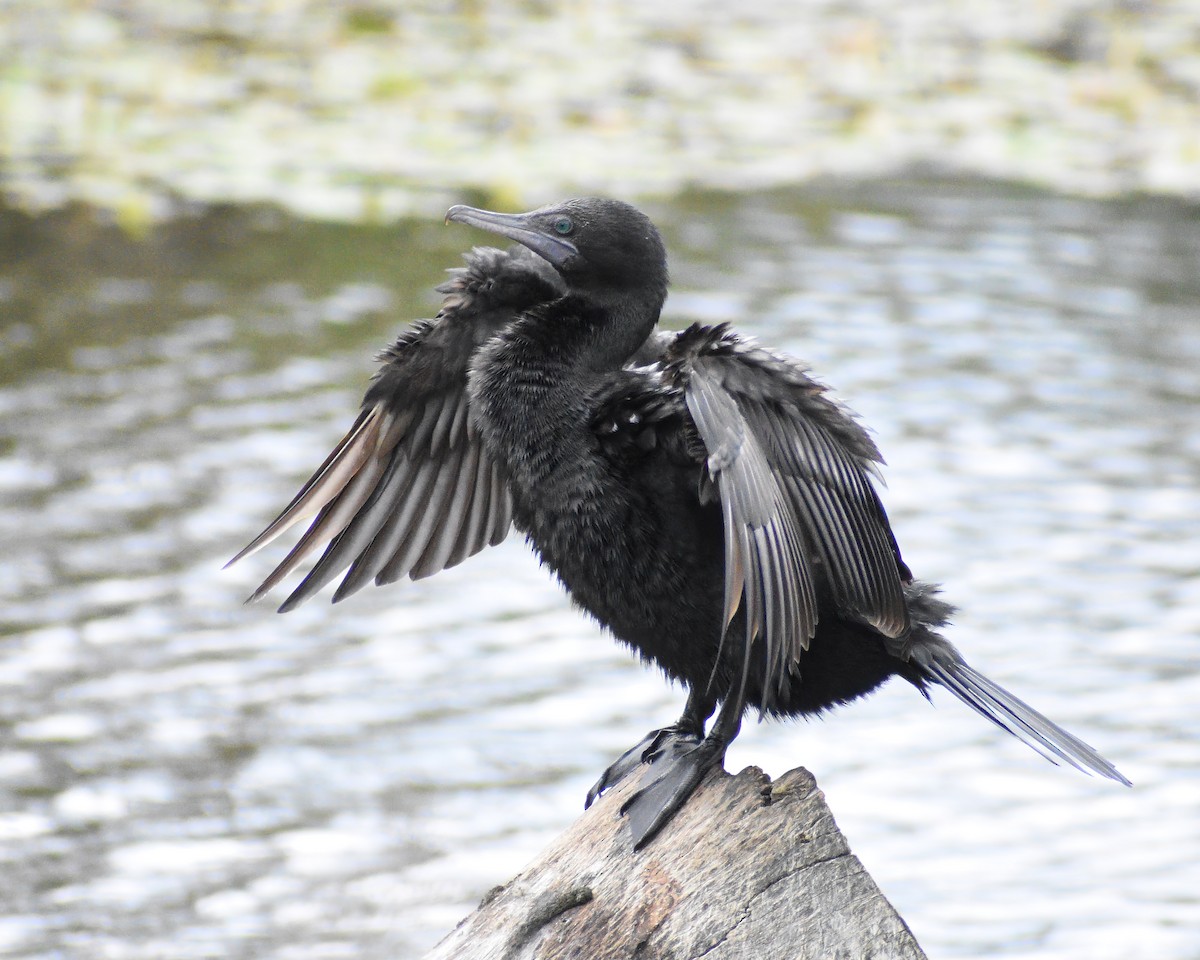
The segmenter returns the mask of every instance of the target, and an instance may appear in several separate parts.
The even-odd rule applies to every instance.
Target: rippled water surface
[[[516,538],[432,580],[366,592],[335,608],[315,602],[286,617],[241,602],[279,552],[222,571],[220,565],[271,518],[350,421],[378,350],[410,318],[436,309],[430,289],[478,234],[424,223],[374,231],[296,223],[260,212],[199,216],[134,242],[78,213],[40,221],[0,217],[0,956],[35,958],[415,958],[578,814],[587,785],[614,755],[677,713],[683,696],[627,656],[569,605]],[[889,461],[884,498],[909,564],[963,607],[951,635],[975,663],[1099,747],[1137,784],[1132,791],[1052,767],[935,691],[934,708],[901,684],[822,721],[747,726],[726,765],[759,764],[775,776],[800,763],[814,771],[852,845],[933,957],[1200,958],[1200,215],[1173,202],[1092,203],[957,184],[905,184],[727,199],[701,196],[655,210],[674,256],[670,322],[735,320],[747,331],[807,359],[872,426]]]

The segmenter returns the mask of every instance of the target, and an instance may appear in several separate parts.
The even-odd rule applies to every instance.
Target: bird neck
[[[613,294],[606,291],[568,294],[541,311],[528,315],[524,321],[553,339],[555,359],[565,360],[577,373],[598,373],[620,369],[645,341],[657,324],[665,298],[665,292],[646,290]]]
[[[505,463],[518,486],[535,484],[541,471],[553,467],[549,460],[564,456],[588,419],[589,399],[599,381],[619,369],[646,340],[656,323],[663,297],[624,296],[607,303],[599,298],[571,294],[527,312],[481,350],[473,364],[470,383],[474,415],[497,461]],[[557,451],[556,458],[548,458],[548,451]]]

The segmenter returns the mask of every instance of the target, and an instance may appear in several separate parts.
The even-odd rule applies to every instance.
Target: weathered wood
[[[715,770],[660,836],[639,853],[632,852],[628,828],[617,811],[637,785],[637,776],[607,794],[514,879],[490,892],[478,908],[426,956],[425,960],[614,960],[637,957],[641,960],[869,960],[922,960],[925,956],[910,932],[850,850],[811,774],[801,767],[773,782],[755,767],[734,776]]]

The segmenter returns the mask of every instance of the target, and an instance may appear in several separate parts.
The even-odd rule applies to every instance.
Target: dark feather
[[[880,458],[872,442],[851,417],[824,396],[824,388],[808,377],[802,365],[762,349],[722,327],[692,327],[677,336],[664,352],[665,380],[685,392],[689,411],[707,453],[707,467],[722,500],[726,534],[725,622],[730,622],[741,598],[747,605],[747,641],[755,638],[766,624],[766,689],[779,693],[815,634],[820,615],[818,596],[828,592],[840,616],[856,618],[889,636],[900,636],[909,626],[902,584],[908,577],[869,476]]]
[[[471,359],[479,346],[523,311],[562,293],[562,281],[546,263],[519,246],[507,251],[476,247],[438,290],[446,296],[437,318],[415,322],[378,358],[384,363],[367,392],[356,423],[280,515],[230,563],[257,551],[296,524],[317,514],[304,536],[249,598],[257,600],[298,568],[314,551],[324,548],[322,556],[280,609],[293,609],[349,568],[333,599],[342,600],[370,582],[386,583],[408,576],[414,579],[431,575],[505,538],[511,524],[511,501],[503,471],[484,451],[478,432],[472,428],[466,386]]]
[[[918,639],[912,646],[912,659],[936,682],[973,710],[1014,736],[1052,762],[1064,762],[1076,768],[1130,785],[1129,781],[1107,760],[1094,749],[967,664],[950,645],[936,636]]]
[[[864,429],[800,364],[717,325],[671,334],[654,331],[669,285],[662,237],[643,213],[618,201],[587,197],[518,215],[453,206],[446,219],[490,230],[526,245],[538,255],[477,248],[441,289],[446,298],[437,319],[415,323],[388,350],[351,431],[283,512],[239,557],[315,513],[310,529],[254,595],[261,595],[319,547],[325,552],[281,609],[291,609],[349,567],[335,601],[370,583],[428,576],[501,539],[515,523],[580,605],[621,640],[690,689],[680,721],[649,736],[603,773],[588,800],[647,761],[654,774],[624,805],[639,848],[671,819],[737,735],[747,706],[775,715],[812,715],[863,696],[897,674],[925,693],[935,683],[1051,760],[1128,782],[1094,750],[976,671],[937,632],[951,612],[932,587],[912,581],[872,481],[883,459]]]

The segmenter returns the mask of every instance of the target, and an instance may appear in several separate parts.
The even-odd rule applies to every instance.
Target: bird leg
[[[711,769],[721,767],[728,746],[739,732],[744,703],[741,695],[726,699],[712,729],[702,741],[690,746],[683,742],[670,742],[670,750],[651,761],[656,777],[646,786],[642,787],[622,806],[621,813],[629,817],[634,849],[639,850],[649,843],[683,806]]]
[[[585,809],[589,808],[602,793],[619,782],[643,763],[653,765],[701,743],[705,734],[705,723],[715,708],[715,702],[707,692],[699,692],[692,690],[689,695],[680,719],[669,726],[651,731],[638,743],[625,752],[605,770],[588,792],[585,802]]]

